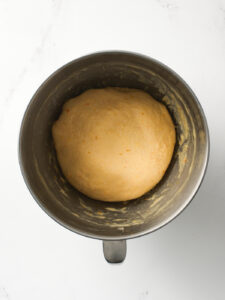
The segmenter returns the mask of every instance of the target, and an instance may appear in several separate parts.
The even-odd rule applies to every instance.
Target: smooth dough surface
[[[140,90],[121,88],[105,88],[103,89],[91,89],[65,103],[60,117],[53,125],[52,132],[58,160],[65,177],[78,190],[91,198],[104,201],[122,201],[134,199],[142,195],[154,187],[162,178],[172,158],[175,142],[175,128],[169,113],[164,105],[158,102],[145,92]]]

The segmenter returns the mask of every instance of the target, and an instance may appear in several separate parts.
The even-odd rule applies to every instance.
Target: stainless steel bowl
[[[46,213],[59,223],[69,229],[85,236],[103,240],[105,258],[111,262],[120,262],[125,258],[126,250],[125,240],[146,234],[158,229],[176,217],[189,203],[197,191],[203,178],[206,169],[209,151],[209,138],[206,120],[202,109],[196,97],[185,82],[169,68],[157,61],[148,57],[137,54],[117,51],[97,53],[82,57],[73,61],[59,69],[44,82],[33,97],[25,113],[21,127],[19,146],[19,156],[22,172],[27,185],[33,196]],[[51,128],[53,123],[58,117],[64,102],[90,88],[101,88],[109,86],[127,87],[140,89],[144,90],[166,105],[171,114],[176,126],[177,139],[174,154],[170,165],[164,177],[156,187],[143,196],[135,200],[117,203],[110,203],[93,200],[87,197],[76,190],[68,183],[62,174],[57,162],[51,134]]]

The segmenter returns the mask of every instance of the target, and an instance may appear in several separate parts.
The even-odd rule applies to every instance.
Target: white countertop
[[[2,1],[0,3],[0,80],[1,84],[0,111],[0,167],[0,300],[90,300],[146,300],[225,300],[225,132],[225,0],[219,0],[158,0],[68,1],[51,0],[33,1]],[[104,260],[101,242],[79,236],[63,228],[47,216],[39,207],[33,199],[25,185],[18,166],[17,148],[19,128],[24,111],[32,96],[41,83],[54,71],[64,64],[84,54],[107,49],[129,50],[142,53],[162,61],[182,76],[195,92],[203,107],[208,121],[211,140],[211,155],[206,177],[196,197],[184,212],[170,224],[156,232],[141,238],[128,241],[128,252],[125,262],[120,265],[110,265]]]

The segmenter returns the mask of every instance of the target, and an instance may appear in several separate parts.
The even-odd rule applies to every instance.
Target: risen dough
[[[134,199],[142,195],[154,187],[162,178],[170,162],[173,153],[175,141],[175,129],[171,118],[165,106],[152,98],[149,94],[139,90],[120,88],[91,89],[65,103],[60,117],[54,124],[52,130],[58,161],[67,180],[77,189],[91,198],[106,201],[121,201]]]

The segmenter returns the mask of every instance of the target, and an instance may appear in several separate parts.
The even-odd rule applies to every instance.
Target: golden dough
[[[154,99],[144,91],[124,88],[106,88],[102,89],[91,89],[65,103],[60,117],[54,124],[52,130],[58,161],[67,180],[78,190],[91,198],[106,201],[122,201],[134,199],[142,195],[154,187],[162,178],[171,160],[175,143],[175,129],[171,118],[165,106]]]

